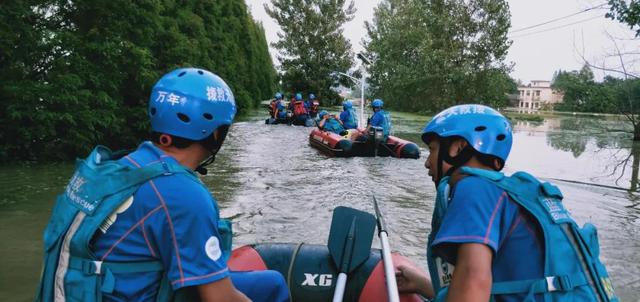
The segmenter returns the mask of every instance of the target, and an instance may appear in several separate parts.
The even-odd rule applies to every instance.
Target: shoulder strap
[[[517,172],[508,177],[500,172],[482,169],[467,167],[461,167],[461,172],[465,174],[479,176],[485,178],[506,191],[511,195],[519,199],[528,199],[537,197],[540,191],[541,182],[531,175],[525,172]],[[562,196],[558,188],[546,182],[544,187],[548,187],[550,191],[561,196]],[[555,187],[555,191],[550,188]],[[544,193],[547,193],[545,189]]]
[[[588,282],[582,273],[573,273],[575,274],[552,276],[536,279],[499,282],[493,283],[492,287],[491,294],[495,295],[525,293],[532,294],[560,291],[570,291],[575,288],[589,284]]]

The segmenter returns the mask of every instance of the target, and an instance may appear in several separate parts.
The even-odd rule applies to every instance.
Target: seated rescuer
[[[288,301],[288,291],[283,277],[275,271],[257,272],[230,272],[226,264],[231,248],[231,230],[228,222],[219,218],[218,205],[206,186],[194,175],[193,170],[206,174],[206,166],[212,163],[225,138],[236,112],[234,97],[226,83],[216,75],[203,69],[181,68],[164,75],[154,86],[149,101],[149,114],[154,141],[143,142],[137,150],[123,157],[114,164],[141,171],[160,162],[162,166],[182,169],[183,173],[165,173],[143,182],[134,192],[133,196],[118,206],[93,235],[87,254],[95,255],[96,261],[81,261],[83,265],[74,268],[74,247],[70,252],[62,248],[60,260],[65,254],[71,260],[65,270],[60,269],[61,260],[55,274],[64,278],[51,283],[66,282],[83,270],[82,281],[93,275],[100,275],[102,284],[91,286],[80,283],[66,283],[62,289],[52,284],[42,284],[40,288],[55,287],[56,301],[66,293],[81,292],[83,296],[77,301],[163,301],[171,299],[178,290],[191,288],[204,301]],[[50,230],[57,230],[52,224],[59,213],[57,204],[45,236],[45,242]],[[135,270],[141,263],[145,263],[155,269]],[[84,269],[84,262],[89,264],[88,271]],[[82,232],[83,223],[76,233]],[[41,300],[50,301],[45,296]]]
[[[319,101],[315,95],[316,94],[311,93],[310,95],[309,93],[309,99],[307,103],[306,104],[309,114],[311,118],[316,118],[318,114],[319,106]]]
[[[315,96],[312,92],[311,94],[310,92],[309,97],[305,102],[304,100],[304,105],[308,112],[309,110],[310,112],[312,105],[314,99],[315,101]]]
[[[608,276],[596,253],[586,251],[586,247],[575,242],[587,242],[592,251],[597,249],[597,242],[591,239],[595,234],[595,228],[588,224],[580,230],[561,204],[561,192],[553,185],[539,182],[529,174],[519,172],[508,178],[498,172],[504,167],[512,145],[512,131],[508,120],[494,109],[480,105],[461,105],[452,107],[436,115],[424,128],[422,138],[431,150],[425,165],[437,188],[437,195],[432,221],[432,231],[428,238],[427,255],[431,279],[419,268],[409,265],[400,265],[396,274],[399,291],[419,293],[436,301],[514,301],[607,301],[618,301]],[[570,239],[575,230],[582,237]],[[551,246],[549,253],[545,255],[545,246]],[[586,260],[581,259],[576,252],[580,253]]]
[[[377,127],[382,128],[384,137],[385,141],[390,134],[391,128],[391,123],[390,118],[387,112],[385,112],[382,108],[384,104],[382,100],[378,99],[374,99],[371,104],[372,109],[374,113],[370,119],[369,124],[364,132],[368,134],[372,127]]]
[[[317,126],[322,130],[332,132],[340,135],[344,135],[349,134],[342,125],[341,121],[334,116],[329,114],[327,111],[323,110],[319,112],[320,121]]]
[[[291,106],[294,116],[298,119],[303,120],[308,118],[308,112],[305,106],[304,100],[301,93],[296,93],[295,98],[295,100]]]
[[[280,100],[276,105],[276,118],[279,119],[283,120],[287,118],[287,112],[284,100]]]
[[[277,92],[274,97],[275,98],[271,100],[270,105],[270,113],[272,118],[278,118],[278,107],[277,109],[278,104],[282,101],[282,94],[279,92]]]
[[[357,129],[357,116],[355,111],[353,108],[353,104],[351,100],[346,100],[343,104],[343,110],[340,114],[340,119],[346,129]]]

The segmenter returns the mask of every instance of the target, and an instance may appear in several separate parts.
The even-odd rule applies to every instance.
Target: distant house
[[[560,91],[552,89],[550,81],[535,80],[525,86],[518,86],[517,104],[519,109],[528,110],[537,110],[543,108],[549,108],[554,104],[562,102],[564,94]]]

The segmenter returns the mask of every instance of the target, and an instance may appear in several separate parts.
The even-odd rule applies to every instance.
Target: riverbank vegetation
[[[146,110],[148,96],[152,86],[162,74],[180,66],[192,66],[208,69],[218,74],[231,86],[240,110],[257,106],[257,100],[268,99],[275,89],[276,77],[262,25],[253,20],[244,1],[230,0],[177,2],[173,1],[141,1],[119,0],[102,1],[82,0],[66,1],[17,0],[4,2],[0,7],[0,83],[0,161],[66,159],[86,154],[95,144],[104,144],[114,148],[131,148],[148,132],[148,124]]]
[[[634,140],[640,140],[640,79],[631,77],[626,79],[615,78],[610,76],[605,77],[602,82],[595,82],[593,73],[589,67],[585,65],[580,71],[559,71],[555,73],[552,84],[554,88],[564,92],[563,102],[556,105],[554,109],[562,111],[617,114],[624,116],[626,120],[632,124],[633,128]]]

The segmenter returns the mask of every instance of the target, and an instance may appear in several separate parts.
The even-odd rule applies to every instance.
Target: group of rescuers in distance
[[[381,99],[374,99],[370,104],[373,114],[368,120],[367,127],[362,131],[358,131],[358,116],[354,107],[351,99],[345,100],[342,104],[343,111],[338,114],[331,114],[325,110],[318,111],[319,101],[312,92],[306,101],[301,93],[292,94],[288,104],[285,102],[283,93],[277,92],[269,104],[269,113],[271,118],[278,120],[284,120],[288,119],[297,120],[303,120],[309,118],[318,118],[316,126],[322,130],[327,131],[355,140],[366,140],[370,129],[373,127],[379,128],[383,133],[385,140],[391,132],[391,120],[389,114],[383,109],[384,103]]]
[[[180,68],[163,75],[154,86],[150,95],[148,111],[152,132],[149,140],[142,141],[136,150],[113,160],[133,171],[160,162],[171,167],[182,167],[189,173],[167,173],[142,183],[125,205],[119,205],[109,222],[102,223],[91,239],[86,255],[92,255],[91,261],[84,261],[73,249],[60,248],[57,252],[69,259],[69,266],[62,269],[57,265],[54,281],[43,277],[40,294],[54,291],[57,297],[70,294],[76,285],[69,283],[77,269],[111,273],[104,275],[103,285],[82,289],[85,294],[93,289],[103,301],[155,301],[185,288],[193,289],[202,301],[289,301],[289,291],[283,276],[275,271],[234,272],[228,269],[227,262],[232,247],[224,244],[231,235],[230,229],[224,233],[217,203],[207,187],[194,174],[205,174],[224,142],[237,110],[232,91],[222,78],[207,70],[198,68]],[[531,288],[518,293],[496,294],[491,291],[495,282],[526,280],[550,281],[545,268],[545,243],[540,224],[533,215],[511,199],[504,189],[482,177],[464,172],[465,167],[497,174],[504,166],[512,146],[512,130],[509,121],[497,111],[484,105],[456,105],[434,116],[422,129],[422,140],[428,146],[429,154],[424,165],[447,207],[434,209],[439,225],[433,226],[428,246],[429,273],[417,264],[400,265],[395,272],[399,292],[419,294],[425,298],[452,301],[546,301],[548,291]],[[319,126],[330,131],[355,129],[357,119],[351,101],[345,101],[341,115],[331,115],[324,111],[319,113]],[[160,269],[126,273],[118,263],[159,262]],[[374,112],[369,125],[384,127],[383,101],[376,99],[371,104]],[[45,232],[45,240],[55,232],[59,233],[57,215],[65,215],[55,206],[49,226]],[[72,192],[83,185],[75,176],[65,192]],[[278,103],[272,117],[277,117],[285,109],[281,106],[282,94],[276,94]],[[89,268],[74,263],[94,263]],[[300,102],[303,97],[299,94],[294,97]],[[45,276],[49,264],[45,261]]]

